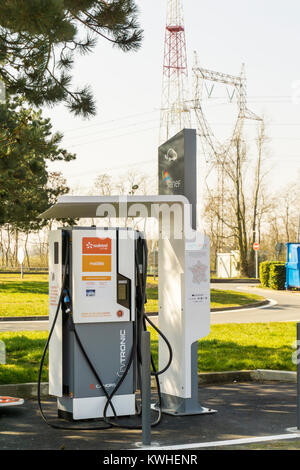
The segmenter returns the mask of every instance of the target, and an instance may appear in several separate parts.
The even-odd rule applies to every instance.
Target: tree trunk
[[[28,269],[30,270],[30,260],[27,247],[29,233],[27,231],[26,235],[25,244],[24,243],[24,248],[27,264]]]
[[[242,157],[241,152],[241,144],[240,139],[237,139],[236,144],[236,174],[235,178],[236,196],[236,212],[237,230],[237,234],[240,256],[240,270],[242,276],[248,276],[248,250],[247,237],[245,217],[245,203],[243,193],[242,181],[241,160]]]

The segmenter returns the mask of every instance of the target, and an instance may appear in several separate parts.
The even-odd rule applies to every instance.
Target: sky
[[[44,109],[44,115],[51,118],[54,129],[64,133],[63,146],[77,155],[76,160],[68,163],[56,162],[49,165],[51,171],[61,171],[76,194],[84,193],[92,187],[97,174],[108,173],[114,178],[131,170],[145,174],[155,179],[157,174],[157,153],[159,134],[164,38],[167,4],[167,0],[138,0],[140,23],[144,31],[144,39],[141,49],[137,52],[125,53],[111,46],[110,42],[100,39],[93,53],[83,57],[78,57],[73,71],[74,87],[90,84],[96,100],[97,115],[89,120],[73,117],[63,105]],[[205,68],[235,75],[240,73],[242,63],[245,63],[247,77],[248,107],[256,114],[265,118],[268,138],[267,164],[271,169],[268,180],[277,190],[300,178],[300,72],[299,60],[300,28],[300,4],[298,0],[225,0],[183,0],[191,96],[193,53],[197,51],[200,65]],[[204,110],[214,131],[219,138],[229,137],[236,113],[235,104],[228,104],[227,88],[215,87],[211,99],[205,98]],[[254,151],[256,124],[252,121],[246,124],[245,132]],[[203,156],[199,155],[199,169]]]

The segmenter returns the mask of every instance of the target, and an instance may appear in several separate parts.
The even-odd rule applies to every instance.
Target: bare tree
[[[285,238],[286,242],[291,242],[296,240],[298,227],[299,217],[300,190],[298,184],[295,182],[294,184],[290,184],[281,192],[281,196],[279,200],[281,208],[281,219],[283,223],[285,234]]]
[[[255,271],[255,254],[253,249],[251,248],[255,242],[260,242],[260,234],[262,221],[264,214],[268,212],[268,205],[266,201],[263,183],[265,178],[269,171],[264,169],[265,146],[269,139],[266,134],[265,122],[263,119],[258,126],[256,142],[257,152],[257,158],[254,173],[253,202],[252,200],[252,219],[251,223],[252,227],[250,238],[250,251],[249,270],[253,275]]]

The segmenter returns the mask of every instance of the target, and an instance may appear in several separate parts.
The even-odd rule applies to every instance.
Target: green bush
[[[261,285],[264,287],[269,287],[269,274],[271,262],[270,261],[267,261],[260,263],[259,269],[260,279]]]
[[[286,270],[284,262],[276,261],[267,261],[260,263],[260,282],[263,287],[269,287],[273,289],[279,290],[283,290],[285,288]]]
[[[283,290],[285,288],[286,274],[286,270],[285,263],[272,263],[270,267],[269,274],[269,286],[273,289],[279,290]]]

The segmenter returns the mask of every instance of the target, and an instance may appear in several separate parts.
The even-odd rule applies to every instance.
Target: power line
[[[133,132],[131,132],[120,134],[116,134],[109,136],[98,138],[94,140],[83,142],[79,142],[72,144],[65,144],[70,148],[87,145],[112,139],[136,134],[140,132],[146,132],[146,131],[158,129],[158,125],[154,127],[151,127],[137,130]],[[269,136],[269,139],[284,140],[300,140],[300,137],[287,137]],[[229,123],[212,123],[212,125],[217,126],[233,126]],[[125,128],[138,126],[138,123],[123,127]],[[158,120],[148,120],[150,121],[145,121],[141,124],[145,124],[149,122],[155,122]],[[282,124],[276,123],[274,126],[281,126]],[[294,126],[300,126],[300,123],[298,124],[295,123]],[[288,126],[290,124],[283,124],[284,126]],[[248,126],[257,127],[251,124]]]
[[[144,129],[140,129],[136,131],[128,133],[116,135],[105,137],[91,141],[87,142],[80,143],[72,145],[68,145],[70,148],[79,146],[88,145],[94,143],[100,142],[126,136],[131,135],[133,135],[141,132],[145,132],[150,130],[154,130],[159,128],[159,126],[157,126],[153,127]]]
[[[156,113],[160,110],[155,110],[133,114],[110,120],[101,122],[95,122],[85,126],[78,127],[78,128],[67,129],[63,132],[69,133],[67,132],[74,132],[79,130],[97,126],[100,125],[100,126],[112,123],[137,117],[142,116],[147,114]]]
[[[82,126],[65,130],[64,133],[70,133],[92,128],[92,127],[103,126],[108,124],[115,123],[129,119],[137,117],[160,112],[160,109],[153,109],[153,110],[124,116],[122,117],[105,121],[100,121],[94,122],[85,126]],[[282,100],[283,99],[292,102],[292,96],[261,95],[256,95],[258,96],[252,95],[254,96],[249,96],[249,103],[253,99],[257,99],[260,101],[252,101],[258,103],[263,103],[262,99],[267,99],[266,103],[272,103],[283,102],[281,101],[277,101],[278,99]],[[222,96],[216,96],[214,97],[208,97],[203,101],[207,101],[220,100],[227,97]],[[220,105],[232,104],[227,102],[223,103],[217,104]],[[273,99],[276,98],[276,101],[270,101],[270,99]],[[184,100],[187,102],[192,102],[192,100]]]
[[[104,167],[98,170],[96,169],[91,170],[83,172],[75,173],[66,175],[67,178],[74,178],[79,176],[83,176],[92,174],[96,175],[102,173],[106,171],[112,171],[124,168],[133,167],[139,165],[144,165],[152,163],[154,164],[156,160],[150,159],[147,160],[139,161],[134,162],[130,164],[125,164],[112,167]]]
[[[156,122],[159,120],[155,119],[150,119],[152,120],[148,120],[134,123],[129,124],[125,126],[108,129],[105,129],[98,131],[86,134],[80,135],[73,137],[67,137],[67,139],[72,139],[82,138],[90,136],[94,136],[98,134],[99,133],[105,133],[114,131],[119,130],[126,129],[131,127],[135,127],[140,125],[145,124],[152,122]]]

